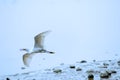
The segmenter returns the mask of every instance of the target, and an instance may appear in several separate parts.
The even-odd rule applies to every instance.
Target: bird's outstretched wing
[[[44,47],[44,40],[45,36],[51,32],[52,31],[46,31],[44,32],[43,32],[35,36],[34,39],[35,41],[34,48],[38,48],[43,49]]]
[[[29,67],[31,62],[34,55],[38,53],[30,53],[32,54],[27,53],[23,55],[23,62],[25,66]]]
[[[25,66],[29,67],[30,63],[32,59],[32,55],[31,57],[30,54],[24,54],[23,57],[23,62]]]

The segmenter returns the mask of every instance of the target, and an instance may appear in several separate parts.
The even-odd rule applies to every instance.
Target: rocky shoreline
[[[73,64],[65,64],[63,63],[58,66],[55,66],[57,67],[42,70],[42,69],[36,71],[32,71],[23,73],[19,73],[14,75],[8,75],[2,76],[1,75],[0,80],[120,80],[120,60],[112,60],[96,61],[95,60],[92,62],[88,62],[84,60],[77,62]]]

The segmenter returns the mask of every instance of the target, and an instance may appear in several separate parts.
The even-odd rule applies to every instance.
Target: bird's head
[[[25,48],[19,50],[22,51],[29,52],[29,50]]]

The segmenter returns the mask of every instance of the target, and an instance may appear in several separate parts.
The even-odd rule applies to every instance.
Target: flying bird
[[[44,47],[44,42],[45,36],[51,32],[52,31],[47,31],[40,33],[34,37],[35,44],[34,42],[34,47],[31,52],[29,49],[25,49],[24,47],[24,49],[20,49],[21,51],[25,51],[28,52],[24,54],[23,57],[23,62],[25,66],[29,67],[30,65],[30,63],[34,55],[40,53],[48,53],[53,54],[55,53],[51,51],[47,51]]]

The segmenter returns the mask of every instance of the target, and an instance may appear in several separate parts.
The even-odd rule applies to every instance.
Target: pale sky
[[[0,45],[1,43],[0,62],[0,74],[6,74],[10,72],[14,71],[14,69],[19,68],[23,65],[22,60],[22,56],[25,52],[20,52],[19,49],[24,48],[32,49],[32,48],[34,44],[34,36],[39,33],[47,30],[51,30],[52,32],[46,37],[45,44],[47,50],[55,51],[57,53],[54,55],[45,54],[41,55],[42,54],[38,55],[33,59],[33,63],[39,63],[42,67],[42,64],[47,65],[53,65],[57,63],[71,63],[85,59],[86,60],[101,60],[114,59],[119,58],[120,48],[120,4],[119,6],[120,2],[119,0],[43,0],[0,0],[0,34],[1,38]],[[45,58],[44,62],[39,62],[39,56],[41,59]]]

